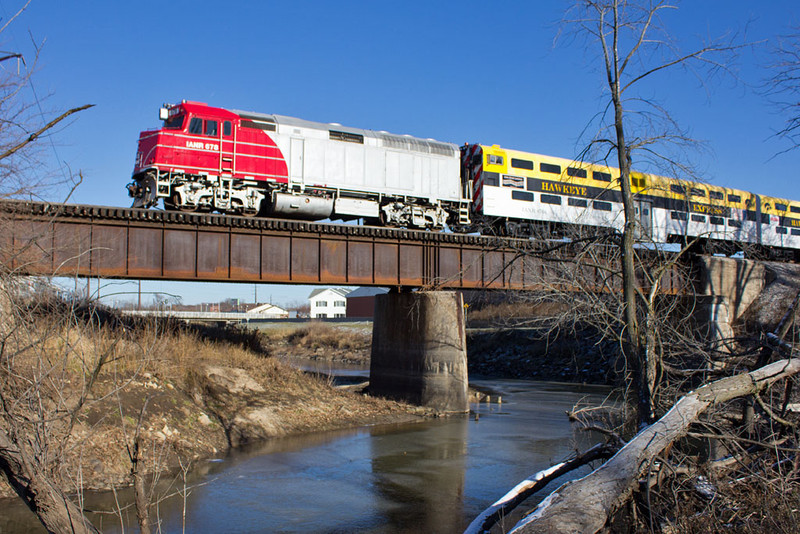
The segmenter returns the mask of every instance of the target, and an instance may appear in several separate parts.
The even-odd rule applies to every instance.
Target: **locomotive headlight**
[[[159,119],[163,121],[164,121],[168,120],[169,116],[169,109],[166,107],[162,107],[159,111]]]

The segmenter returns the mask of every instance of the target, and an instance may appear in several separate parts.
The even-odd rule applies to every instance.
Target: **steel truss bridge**
[[[477,289],[524,290],[548,289],[557,265],[574,261],[574,247],[532,240],[323,223],[110,207],[0,200],[0,262],[7,271],[20,274],[114,278],[399,287],[437,289]],[[607,265],[580,266],[582,281],[601,290],[618,290],[618,277],[609,277]],[[662,278],[660,291],[668,293],[683,293],[686,283],[674,268]],[[639,285],[648,286],[642,275]],[[559,252],[543,253],[555,247]]]

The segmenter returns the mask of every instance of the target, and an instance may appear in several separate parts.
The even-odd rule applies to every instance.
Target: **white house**
[[[310,318],[327,318],[346,317],[346,312],[347,302],[345,297],[351,290],[344,288],[322,288],[313,290],[309,296],[310,306]]]
[[[248,310],[249,313],[262,315],[266,318],[284,319],[289,317],[289,312],[286,310],[277,306],[267,303],[266,304],[262,304]]]

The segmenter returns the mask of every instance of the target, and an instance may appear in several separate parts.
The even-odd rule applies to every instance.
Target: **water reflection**
[[[373,430],[371,442],[372,471],[375,478],[375,487],[382,499],[392,504],[385,512],[385,524],[391,525],[393,530],[399,532],[453,532],[461,530],[463,511],[462,507],[465,481],[465,459],[467,451],[468,421],[465,415],[434,426],[410,430],[400,435]]]

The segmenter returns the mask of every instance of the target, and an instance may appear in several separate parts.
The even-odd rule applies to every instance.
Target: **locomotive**
[[[162,128],[140,133],[133,180],[128,189],[136,207],[151,207],[162,197],[166,209],[193,211],[214,211],[245,216],[258,215],[315,220],[333,218],[347,220],[361,217],[372,224],[440,230],[449,221],[468,225],[469,201],[459,182],[459,146],[450,143],[308,121],[289,117],[215,108],[201,103],[184,101],[179,105],[161,107]]]
[[[309,121],[285,116],[224,109],[197,102],[186,101],[160,108],[161,128],[140,132],[132,182],[127,186],[135,207],[150,208],[162,198],[164,209],[197,212],[215,211],[233,215],[307,219],[363,220],[364,224],[460,232],[488,232],[516,236],[542,235],[561,236],[578,226],[621,230],[624,223],[618,168],[480,144],[455,144],[410,136]],[[683,242],[694,238],[723,252],[735,252],[747,244],[800,257],[800,202],[760,195],[741,190],[642,173],[631,172],[639,240],[657,243]]]

